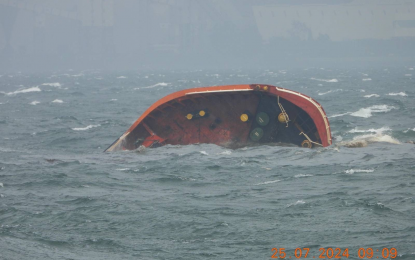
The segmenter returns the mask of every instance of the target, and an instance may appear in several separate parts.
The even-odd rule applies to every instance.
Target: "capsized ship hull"
[[[199,143],[210,143],[235,148],[252,144],[277,143],[288,143],[304,147],[329,146],[332,142],[330,127],[326,114],[320,104],[312,98],[298,92],[274,86],[261,84],[253,84],[249,85],[236,85],[204,87],[183,90],[171,94],[161,99],[148,108],[129,129],[110,146],[105,151],[128,150],[134,150],[141,147],[156,147],[167,144],[178,145],[185,145]]]

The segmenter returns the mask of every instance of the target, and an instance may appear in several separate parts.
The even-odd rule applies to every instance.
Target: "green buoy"
[[[259,141],[263,136],[263,131],[262,129],[258,127],[258,128],[253,129],[250,134],[250,137],[252,141]]]

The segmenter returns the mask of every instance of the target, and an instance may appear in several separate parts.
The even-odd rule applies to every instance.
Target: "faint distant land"
[[[221,65],[231,67],[245,63],[253,66],[282,63],[306,57],[334,57],[391,56],[411,57],[415,52],[415,0],[225,0],[72,0],[62,1],[40,0],[0,0],[0,68],[48,68],[106,67],[129,68],[137,66],[144,68],[174,67],[215,66]]]
[[[273,38],[287,38],[296,37],[302,40],[316,40],[323,35],[336,42],[353,40],[376,39],[386,40],[398,37],[415,37],[415,1],[401,0],[355,0],[353,1],[346,1],[342,4],[317,4],[310,0],[308,4],[299,5],[277,4],[272,4],[253,7],[255,19],[262,39],[266,42]]]

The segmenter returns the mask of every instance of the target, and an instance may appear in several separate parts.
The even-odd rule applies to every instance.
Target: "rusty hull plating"
[[[331,132],[327,116],[319,103],[310,97],[295,91],[269,85],[257,84],[249,85],[234,85],[194,88],[178,91],[159,100],[146,110],[130,128],[110,146],[105,151],[128,150],[133,150],[144,147],[156,147],[167,144],[178,145],[185,145],[199,143],[210,143],[235,148],[252,144],[271,143],[289,143],[304,147],[327,146],[332,144]]]

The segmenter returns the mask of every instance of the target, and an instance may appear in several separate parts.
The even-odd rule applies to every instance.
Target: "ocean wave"
[[[397,108],[393,106],[383,105],[375,105],[370,107],[364,108],[362,108],[357,111],[350,114],[351,115],[357,117],[359,117],[368,118],[372,116],[372,113],[375,113],[388,112],[392,110]]]
[[[325,82],[334,83],[338,82],[338,80],[336,79],[325,79],[311,78],[311,80],[313,80]]]
[[[40,103],[39,101],[34,101],[30,103],[32,105],[36,105]]]
[[[347,132],[352,133],[379,133],[377,134],[382,133],[386,131],[390,131],[391,129],[388,127],[382,127],[378,129],[370,128],[372,129],[363,130],[359,130],[357,127]]]
[[[380,97],[380,95],[376,94],[369,94],[371,95],[366,95],[363,97],[367,98],[376,97]]]
[[[362,81],[371,81],[373,79],[369,78],[363,78]]]
[[[334,92],[342,91],[342,89],[337,89],[335,90],[331,90],[327,92],[319,93],[317,94],[320,95],[324,95]]]
[[[121,76],[117,77],[117,79],[126,79],[128,77],[124,76]]]
[[[51,102],[53,103],[65,103],[63,101],[59,99],[56,99]]]
[[[347,112],[342,114],[337,114],[327,117],[329,118],[333,118],[342,116],[346,115],[351,114],[351,112]]]
[[[38,92],[42,91],[41,90],[38,86],[29,88],[25,89],[19,90],[13,92],[5,93],[7,95],[13,95],[23,93]]]
[[[56,87],[60,88],[61,86],[62,85],[58,82],[54,83],[44,83],[41,85],[46,86]]]
[[[415,128],[412,129],[408,128],[408,129],[403,131],[403,133],[408,133],[410,131],[414,131],[415,133]]]
[[[308,174],[298,174],[293,177],[298,178],[307,177],[311,177],[314,175]]]
[[[350,170],[345,170],[346,175],[347,174],[362,173],[369,173],[374,172],[374,169],[348,169]]]
[[[368,144],[382,142],[382,143],[401,144],[398,140],[394,138],[389,135],[385,135],[381,133],[378,133],[374,134],[370,134],[357,136],[352,139],[354,140],[340,142],[336,145],[344,146],[350,148],[357,148],[366,147]]]
[[[88,130],[92,128],[98,127],[101,125],[97,124],[99,125],[89,125],[83,128],[72,128],[72,130],[79,131],[83,131]]]
[[[404,92],[400,92],[398,93],[390,93],[387,95],[392,96],[406,96],[408,95]]]
[[[263,185],[275,183],[282,181],[280,180],[271,180],[273,181],[268,181],[260,183],[254,184],[255,185]]]
[[[157,83],[155,84],[150,86],[144,87],[142,88],[152,88],[160,86],[165,87],[163,86],[168,86],[172,83],[159,82],[161,83]]]
[[[304,200],[299,200],[294,203],[288,204],[287,203],[287,207],[295,206],[296,205],[302,205],[306,203]]]

